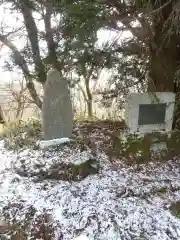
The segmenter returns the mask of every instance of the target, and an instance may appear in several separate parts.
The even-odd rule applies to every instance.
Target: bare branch
[[[153,33],[149,24],[145,18],[146,17],[140,16],[138,15],[135,7],[133,6],[129,6],[124,2],[126,1],[121,2],[116,0],[103,0],[105,1],[100,1],[101,4],[105,4],[110,7],[113,13],[109,18],[108,16],[108,22],[107,26],[108,26],[116,30],[124,31],[125,30],[129,30],[138,40],[147,44],[147,45],[152,44],[153,48],[157,47],[153,41]],[[141,28],[135,27],[132,26],[132,23],[136,20],[138,20],[141,25]],[[122,23],[125,26],[119,28],[117,24],[118,21]]]
[[[165,3],[165,4],[154,10],[146,14],[149,15],[153,15],[157,14],[161,11],[173,1],[171,0],[169,0],[169,1]]]
[[[26,80],[26,85],[29,91],[32,98],[40,109],[42,107],[42,103],[40,99],[37,94],[29,69],[26,62],[24,58],[16,47],[12,42],[7,39],[7,37],[1,34],[0,35],[0,41],[9,48],[12,52],[13,53],[16,65],[19,66],[22,71],[24,76]]]

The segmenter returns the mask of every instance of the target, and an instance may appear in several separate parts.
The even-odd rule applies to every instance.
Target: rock
[[[175,203],[172,203],[170,207],[171,208],[169,208],[172,214],[177,217],[180,218],[180,201],[179,201]]]
[[[35,182],[36,181],[41,181],[49,179],[52,180],[76,181],[79,181],[85,178],[89,175],[98,173],[99,171],[99,165],[96,160],[90,157],[87,160],[85,156],[83,161],[79,159],[73,163],[68,163],[59,161],[50,165],[41,164],[39,165],[35,165],[35,166],[31,168],[27,167],[23,164],[21,164],[15,168],[16,173],[20,176],[23,177],[33,178]]]
[[[53,147],[58,146],[62,144],[67,143],[71,141],[73,141],[68,138],[62,138],[58,139],[54,139],[45,141],[40,141],[38,145],[39,145],[40,149],[43,149]]]
[[[58,163],[46,170],[41,170],[37,177],[37,180],[41,180],[40,181],[48,179],[60,180],[69,181],[79,181],[85,178],[89,175],[98,173],[99,171],[99,167],[96,161],[97,160],[91,159],[88,160],[78,165],[79,164],[72,164]]]

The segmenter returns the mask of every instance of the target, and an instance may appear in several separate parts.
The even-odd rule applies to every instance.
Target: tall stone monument
[[[70,96],[70,94],[66,80],[62,78],[59,71],[55,69],[52,69],[48,71],[47,75],[47,79],[44,88],[44,94],[42,110],[42,122],[44,134],[44,139],[46,140],[50,140],[60,138],[70,138],[72,134],[73,122],[73,117],[72,106]]]

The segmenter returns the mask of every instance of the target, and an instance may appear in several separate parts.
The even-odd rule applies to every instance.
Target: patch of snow
[[[88,240],[90,239],[83,235],[80,236],[73,239],[76,240]]]
[[[122,240],[142,239],[153,240],[180,239],[180,220],[171,214],[167,206],[174,202],[180,201],[180,159],[174,159],[162,164],[150,163],[145,165],[129,167],[122,162],[117,166],[112,165],[105,153],[97,152],[96,160],[100,165],[100,173],[95,175],[91,175],[79,182],[55,181],[45,180],[41,182],[34,182],[32,178],[28,177],[21,177],[16,172],[14,168],[22,164],[31,171],[35,171],[36,164],[44,164],[45,168],[53,163],[85,161],[91,153],[88,151],[81,152],[77,149],[71,149],[66,146],[60,151],[24,150],[18,154],[4,149],[2,141],[0,143],[0,157],[1,161],[0,168],[0,213],[3,214],[3,208],[9,203],[13,205],[21,204],[21,209],[14,211],[9,210],[9,214],[16,217],[20,221],[24,219],[29,210],[32,205],[39,213],[47,212],[51,214],[55,233],[54,240],[70,240],[74,239],[78,240],[78,236],[84,236],[84,240]],[[167,188],[167,191],[162,190]]]
[[[79,165],[86,162],[91,158],[89,157],[92,157],[91,153],[87,151],[82,151],[84,152],[79,152],[75,155],[77,156],[72,156],[73,160],[72,161],[75,165]]]

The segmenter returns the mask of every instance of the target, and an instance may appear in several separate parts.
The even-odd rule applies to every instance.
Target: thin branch
[[[26,80],[26,85],[29,91],[32,98],[40,109],[42,107],[42,103],[40,99],[37,94],[32,78],[32,77],[29,70],[28,66],[24,58],[14,44],[5,36],[1,34],[0,35],[0,41],[11,50],[14,56],[15,62],[17,66],[19,66],[22,71],[23,74]]]
[[[172,1],[173,0],[169,0],[169,1],[165,3],[165,4],[158,8],[146,14],[147,15],[153,15],[158,14],[161,10],[162,12],[162,9],[169,5]]]

